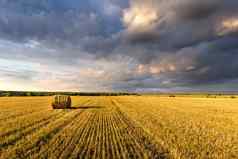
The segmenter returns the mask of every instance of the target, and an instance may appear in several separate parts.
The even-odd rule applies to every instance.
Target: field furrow
[[[20,140],[24,140],[28,135],[30,135],[39,129],[44,127],[48,125],[53,120],[58,118],[64,115],[63,113],[59,114],[56,114],[54,115],[36,122],[27,127],[18,129],[19,130],[15,130],[8,132],[2,136],[1,135],[0,145],[1,149],[3,149],[11,145],[13,145],[20,141]]]
[[[64,128],[49,141],[48,144],[44,145],[41,149],[40,152],[35,155],[34,154],[34,158],[59,158],[63,151],[71,145],[73,140],[77,134],[79,127],[78,128],[79,123],[81,125],[85,124],[85,120],[87,120],[89,115],[87,112],[83,111],[82,111],[81,115],[74,119],[72,123],[69,124]],[[82,116],[83,118],[83,119],[81,118]]]
[[[29,135],[25,136],[25,138],[21,140],[14,145],[10,146],[9,147],[6,151],[8,153],[3,154],[3,156],[0,156],[0,158],[20,158],[24,157],[25,158],[33,153],[38,151],[42,146],[43,145],[47,143],[49,139],[50,139],[62,129],[66,126],[71,122],[73,121],[73,119],[79,115],[80,115],[80,113],[75,111],[73,112],[69,112],[54,121],[53,121],[44,127],[39,130],[34,132]],[[25,146],[20,146],[23,145]]]
[[[0,130],[1,130],[0,134],[0,138],[4,136],[6,136],[12,134],[16,132],[20,132],[20,131],[28,128],[48,119],[54,117],[54,115],[61,114],[61,111],[56,112],[52,113],[49,111],[43,111],[45,112],[40,112],[36,114],[34,114],[30,116],[24,116],[24,118],[20,118],[12,120],[7,120],[4,124],[3,122],[1,126],[0,124]],[[18,125],[17,127],[15,126],[16,124]]]
[[[36,108],[38,109],[33,109],[26,111],[19,110],[19,112],[12,112],[10,109],[8,112],[4,112],[4,114],[8,114],[8,115],[1,118],[0,117],[0,122],[5,121],[12,119],[18,119],[20,117],[25,117],[27,115],[32,115],[33,113],[37,113],[42,112],[42,108]],[[43,110],[44,112],[48,110]]]
[[[82,110],[81,113],[82,111],[81,115],[75,118],[72,123],[67,126],[51,139],[48,144],[47,144],[42,148],[40,152],[35,155],[34,158],[59,158],[60,156],[66,148],[72,144],[74,144],[74,138],[77,138],[78,134],[78,132],[82,126],[86,124],[88,119],[90,115],[89,113]],[[85,100],[80,103],[82,104],[77,104],[86,106],[86,105],[90,104],[90,102],[89,100]]]
[[[79,141],[82,137],[83,139],[86,134],[87,136],[88,130],[88,124],[90,124],[94,114],[90,113],[89,112],[89,117],[85,118],[85,120],[86,120],[82,126],[80,124],[80,126],[78,124],[78,128],[79,127],[81,128],[76,132],[75,131],[76,135],[71,140],[70,144],[64,149],[65,150],[61,152],[61,156],[58,158],[68,158],[73,155],[73,156],[78,154],[77,150],[77,146],[79,145],[84,146],[83,143],[79,142]]]
[[[107,101],[104,105],[105,106],[100,108],[102,101],[93,101],[93,106],[86,109],[85,111],[92,113],[89,119],[88,117],[88,123],[84,125],[79,126],[82,131],[75,131],[76,134],[71,141],[68,147],[67,146],[60,157],[61,158],[118,158],[140,158],[149,157],[160,158],[164,157],[158,151],[162,151],[156,147],[155,144],[153,145],[152,139],[148,138],[146,132],[143,133],[141,128],[136,129],[138,128],[132,124],[135,124],[130,122],[128,118],[117,110],[118,108],[113,105],[106,105],[111,102],[108,102],[107,99],[103,99]],[[143,144],[149,144],[145,146]]]

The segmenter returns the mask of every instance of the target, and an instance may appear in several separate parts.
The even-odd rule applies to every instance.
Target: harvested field
[[[68,109],[59,109],[53,110],[51,106],[52,97],[6,97],[0,98],[0,159],[17,158],[51,158],[55,159],[62,158],[109,158],[137,158],[141,159],[146,158],[167,158],[182,159],[193,158],[197,159],[206,158],[211,159],[238,158],[238,99],[226,98],[213,98],[173,97],[175,98],[152,96],[121,96],[117,97],[72,97],[72,108]]]
[[[0,119],[3,119],[0,123],[0,158],[166,158],[166,153],[143,129],[135,123],[114,104],[113,100],[109,97],[80,97],[80,100],[74,98],[73,109],[67,110],[52,110],[50,106],[50,97],[37,97],[33,98],[1,98],[1,112]],[[11,112],[11,116],[10,114],[6,112]]]
[[[151,96],[143,96],[141,97],[119,97],[115,98],[120,109],[132,119],[141,125],[143,125],[144,130],[148,131],[151,135],[155,137],[157,142],[158,142],[168,151],[171,158],[180,159],[180,158],[185,159],[191,158],[200,159],[227,159],[238,158],[238,99],[225,98],[213,99],[193,97],[181,97],[175,98]]]

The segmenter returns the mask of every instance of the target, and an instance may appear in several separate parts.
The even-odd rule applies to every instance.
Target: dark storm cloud
[[[219,0],[215,0],[217,1],[195,1],[197,2],[191,1],[185,2],[181,4],[176,7],[176,12],[179,12],[178,16],[182,19],[188,20],[190,19],[194,20],[195,19],[201,19],[206,18],[211,15],[218,10],[221,4],[220,2],[219,4]]]
[[[201,54],[197,57],[197,62],[199,65],[200,70],[196,70],[196,72],[194,72],[192,77],[198,82],[212,82],[214,81],[234,79],[238,77],[238,71],[237,73],[238,65],[238,50],[237,45],[236,45],[238,41],[237,37],[223,37],[225,38],[218,39],[211,42],[207,43],[205,47],[200,50]],[[201,70],[205,70],[206,71],[201,71]]]
[[[129,34],[125,36],[129,43],[133,46],[140,45],[144,53],[137,54],[137,59],[148,59],[146,60],[139,60],[146,65],[158,65],[163,68],[164,62],[171,63],[177,68],[173,71],[166,70],[161,73],[157,76],[164,76],[169,79],[173,79],[173,83],[189,84],[189,87],[199,84],[224,83],[229,80],[238,78],[237,69],[238,71],[237,41],[238,43],[237,28],[238,26],[234,24],[224,33],[219,27],[223,27],[223,21],[234,18],[233,20],[237,20],[238,15],[237,10],[238,5],[237,1],[231,0],[213,0],[209,1],[205,0],[199,1],[192,0],[169,1],[153,1],[153,7],[149,3],[152,1],[147,2],[141,1],[132,1],[132,8],[138,7],[138,4],[143,4],[151,10],[155,10],[159,16],[152,22],[153,28],[149,28],[143,32],[137,32],[138,28],[133,30],[132,26],[127,26]],[[133,14],[133,9],[131,9],[131,14]],[[235,22],[228,22],[231,23],[237,23]]]
[[[40,57],[57,58],[61,59],[61,62],[71,62],[77,58],[82,57],[82,53],[87,52],[94,54],[99,54],[95,56],[104,56],[104,52],[110,53],[117,40],[111,36],[123,27],[119,17],[121,16],[123,7],[127,6],[129,2],[115,0],[111,1],[105,0],[101,1],[93,0],[86,1],[68,0],[61,0],[25,1],[21,0],[17,1],[0,0],[0,35],[1,39],[9,40],[18,43],[24,44],[33,41],[39,42],[42,46],[37,48],[39,53],[33,49],[28,50],[24,53],[20,52],[19,54],[23,54],[29,57],[34,54],[34,57]],[[54,50],[54,53],[44,50],[39,52],[40,49],[45,47]]]
[[[103,9],[97,9],[101,6],[99,4],[97,7],[93,0],[89,1],[63,0],[58,1],[54,0],[35,1],[37,0],[29,1],[9,1],[1,0],[0,3],[0,33],[2,38],[7,38],[11,40],[15,40],[20,41],[27,39],[48,40],[53,43],[55,41],[63,41],[63,43],[73,43],[76,45],[80,43],[81,39],[88,37],[98,37],[102,36],[104,37],[109,36],[116,30],[113,28],[120,29],[120,19],[116,19],[115,16],[119,16],[121,9],[120,7],[126,5],[118,2],[110,4],[111,8],[108,12],[107,15],[103,13]],[[107,2],[103,7],[106,7]],[[113,9],[113,4],[115,6]]]

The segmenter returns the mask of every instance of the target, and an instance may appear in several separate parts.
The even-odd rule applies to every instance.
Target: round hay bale
[[[53,98],[53,100],[52,105],[53,109],[64,109],[71,108],[71,97],[66,95],[55,95]]]

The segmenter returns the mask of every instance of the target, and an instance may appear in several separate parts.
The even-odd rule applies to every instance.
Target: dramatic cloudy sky
[[[54,90],[77,91],[238,91],[238,0],[233,0],[0,0],[0,90]]]

